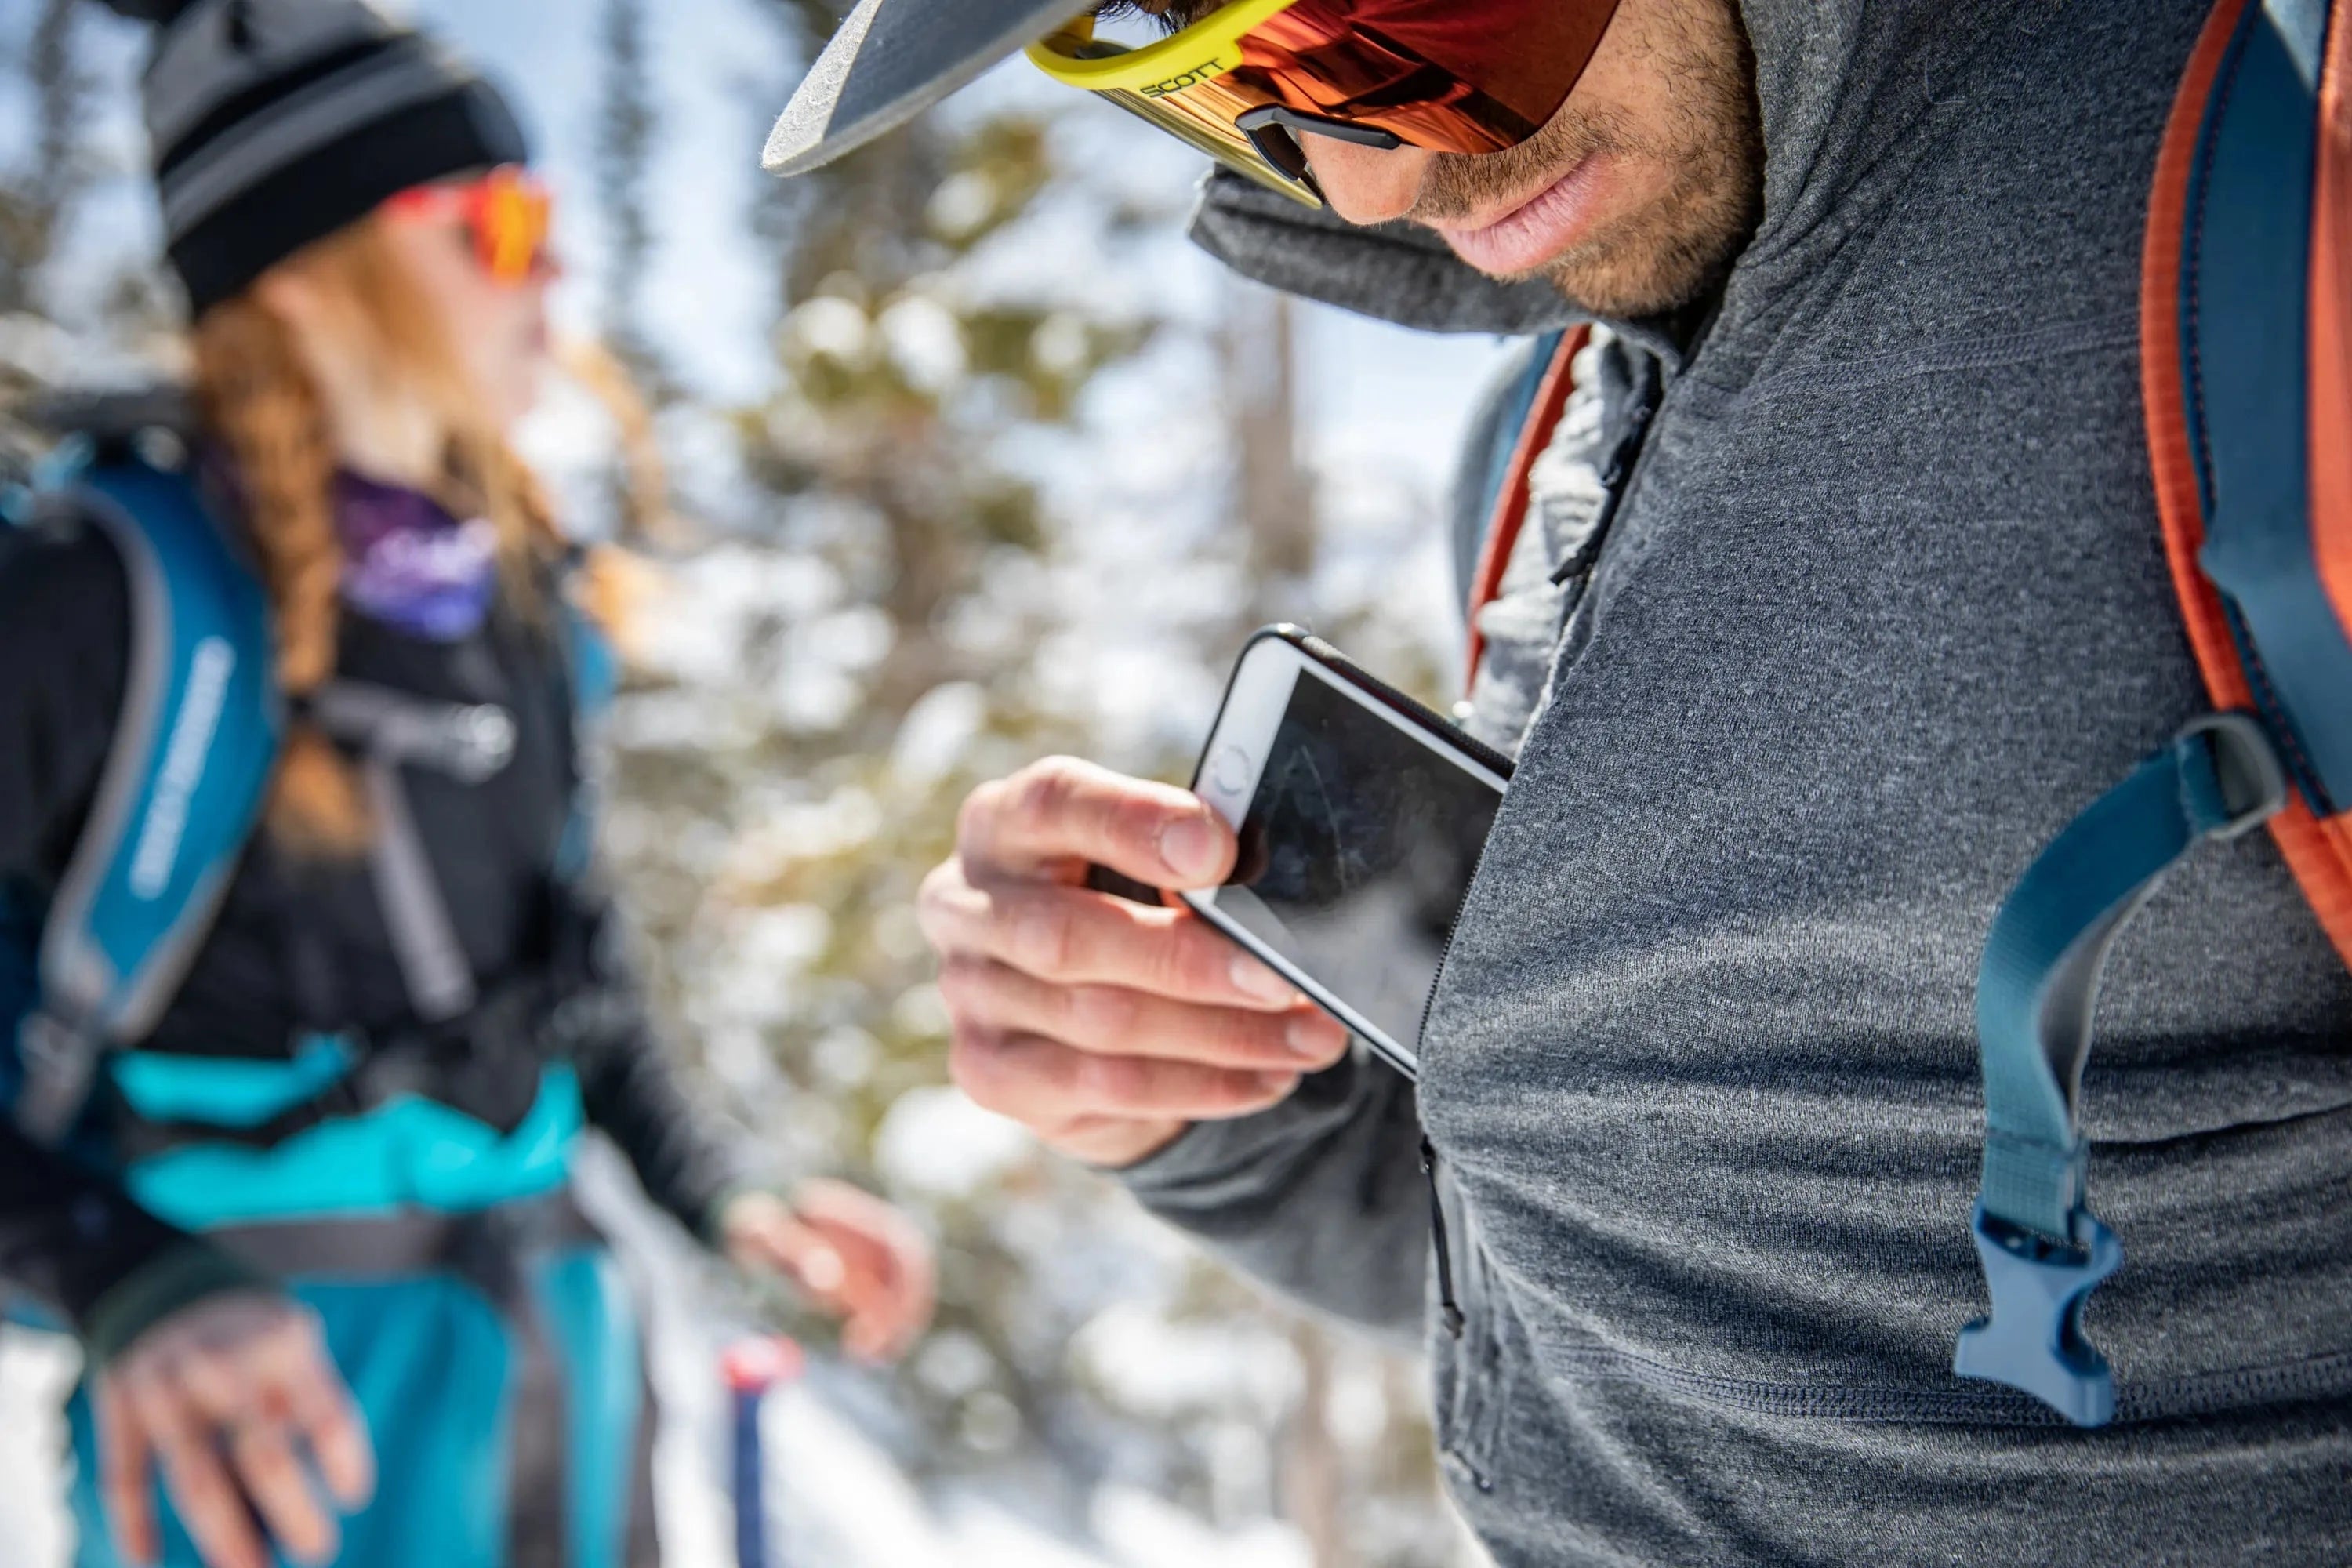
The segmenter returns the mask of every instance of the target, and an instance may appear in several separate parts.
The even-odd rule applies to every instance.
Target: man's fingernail
[[[1334,1022],[1319,1015],[1302,1015],[1290,1022],[1286,1029],[1286,1044],[1295,1054],[1310,1060],[1319,1062],[1329,1058],[1345,1041],[1344,1031]]]
[[[1202,880],[1214,874],[1217,863],[1217,845],[1208,823],[1199,816],[1183,816],[1167,826],[1160,834],[1159,847],[1162,860],[1175,875],[1188,883]]]
[[[1257,1075],[1259,1084],[1265,1092],[1278,1094],[1286,1093],[1295,1089],[1298,1081],[1298,1075],[1295,1073],[1280,1072],[1263,1072]]]
[[[1297,1000],[1297,993],[1287,981],[1256,959],[1245,953],[1238,953],[1233,959],[1231,972],[1234,984],[1248,994],[1265,1001],[1279,1003]]]

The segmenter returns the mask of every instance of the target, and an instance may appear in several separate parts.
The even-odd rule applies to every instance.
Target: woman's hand
[[[95,1395],[101,1488],[119,1550],[133,1563],[152,1563],[161,1553],[153,1501],[153,1475],[159,1465],[175,1512],[209,1568],[271,1568],[268,1541],[296,1563],[328,1563],[340,1549],[340,1525],[326,1499],[346,1514],[364,1504],[374,1489],[373,1459],[364,1426],[325,1349],[316,1317],[282,1295],[239,1291],[203,1299],[157,1321],[97,1375]],[[311,1479],[312,1469],[325,1483],[325,1498]]]
[[[790,1204],[772,1194],[748,1191],[730,1200],[721,1215],[722,1246],[738,1266],[791,1277],[822,1309],[844,1320],[842,1343],[854,1356],[869,1363],[894,1360],[906,1351],[929,1321],[934,1300],[934,1276],[929,1244],[909,1220],[892,1205],[845,1183],[819,1179],[801,1184]]]

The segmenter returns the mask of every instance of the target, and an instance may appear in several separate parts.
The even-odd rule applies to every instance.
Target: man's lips
[[[1526,202],[1485,223],[1437,224],[1433,226],[1460,258],[1475,268],[1491,275],[1507,277],[1536,271],[1572,247],[1592,223],[1607,184],[1608,160],[1602,153],[1590,153],[1560,178]]]

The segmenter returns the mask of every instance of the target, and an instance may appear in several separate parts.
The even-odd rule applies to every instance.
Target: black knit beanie
[[[105,0],[113,9],[160,26],[142,84],[169,258],[187,289],[194,316],[239,291],[273,263],[360,218],[396,192],[452,174],[526,159],[527,148],[514,116],[498,91],[434,42],[383,16],[362,0]]]

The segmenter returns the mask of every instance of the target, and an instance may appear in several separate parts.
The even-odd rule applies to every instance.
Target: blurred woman
[[[192,300],[191,417],[174,440],[93,429],[101,465],[128,450],[144,488],[69,492],[0,543],[0,1026],[24,1014],[16,1070],[0,1075],[22,1126],[0,1126],[0,1281],[43,1299],[80,1334],[89,1370],[71,1404],[80,1563],[265,1568],[272,1558],[373,1568],[653,1564],[643,1365],[635,1321],[604,1244],[567,1194],[573,1144],[583,1125],[612,1136],[656,1202],[742,1266],[785,1274],[845,1322],[853,1352],[894,1355],[928,1317],[930,1265],[913,1229],[888,1206],[836,1183],[768,1194],[728,1133],[693,1109],[648,1026],[584,850],[577,733],[594,656],[566,606],[566,548],[508,439],[546,366],[547,199],[499,95],[445,53],[354,0],[118,0],[161,28],[143,87],[171,259]],[[267,607],[267,672],[283,710],[254,827],[196,895],[194,934],[135,1029],[102,1026],[58,923],[89,909],[86,841],[118,826],[121,737],[152,716],[154,605],[173,605],[177,556],[134,498],[193,496]],[[206,767],[236,742],[233,644],[215,637],[213,686],[175,710],[152,789],[183,784],[176,817],[151,801],[130,882],[162,889],[203,831]]]

